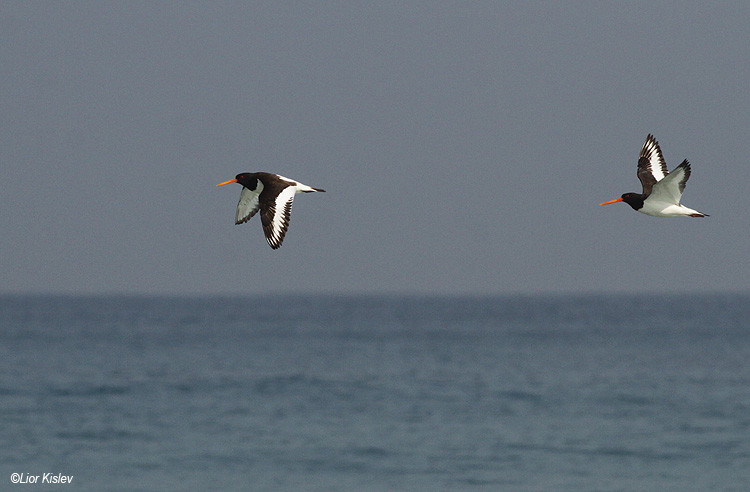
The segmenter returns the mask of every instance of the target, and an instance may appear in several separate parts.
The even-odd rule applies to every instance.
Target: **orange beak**
[[[623,200],[621,197],[614,200],[608,201],[607,201],[598,205],[603,205],[610,204],[623,201]]]
[[[237,179],[231,179],[231,180],[220,183],[215,186],[220,186],[232,183],[234,183],[238,182]]]

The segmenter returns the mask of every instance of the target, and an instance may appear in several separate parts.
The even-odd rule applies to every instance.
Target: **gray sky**
[[[212,294],[254,294],[267,292],[487,294],[642,291],[748,291],[748,165],[750,102],[750,4],[691,2],[203,2],[5,2],[0,3],[0,167],[0,292]],[[648,132],[658,138],[670,170],[686,157],[694,167],[682,203],[712,216],[706,219],[667,219],[644,216],[622,203],[598,208],[598,203],[641,188],[636,176],[637,155]],[[241,227],[232,224],[241,186],[214,187],[242,171],[272,171],[328,191],[324,194],[298,194],[284,246],[275,252],[266,244],[258,217]]]

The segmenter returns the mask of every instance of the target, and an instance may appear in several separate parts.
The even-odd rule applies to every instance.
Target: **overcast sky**
[[[750,4],[703,2],[348,2],[97,2],[0,2],[0,168],[0,292],[193,294],[326,293],[510,294],[642,291],[703,293],[750,290],[748,152],[750,145]],[[712,216],[706,219],[656,218],[637,213],[625,204],[597,205],[629,191],[640,191],[636,167],[639,150],[649,132],[658,138],[670,170],[687,157],[693,169],[682,203]],[[286,240],[276,252],[266,244],[258,217],[239,227],[233,224],[240,185],[214,186],[244,171],[268,171],[328,190],[324,193],[297,195]]]

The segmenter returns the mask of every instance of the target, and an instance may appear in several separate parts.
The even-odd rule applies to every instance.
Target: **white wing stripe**
[[[652,137],[645,142],[643,148],[643,155],[646,155],[649,160],[649,165],[650,171],[656,181],[660,181],[668,174],[665,170],[665,162],[657,141]]]
[[[296,191],[295,187],[287,187],[277,196],[274,204],[275,212],[272,221],[272,236],[277,242],[284,234],[284,232],[288,226],[291,211],[291,207]],[[290,209],[287,211],[287,206]]]

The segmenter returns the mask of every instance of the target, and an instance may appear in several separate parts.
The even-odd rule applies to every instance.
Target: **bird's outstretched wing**
[[[260,207],[259,197],[263,189],[263,185],[261,181],[257,179],[255,191],[243,186],[236,212],[235,224],[241,224],[248,221],[257,213]]]
[[[642,147],[639,158],[637,175],[642,184],[643,190],[643,195],[648,196],[652,191],[653,185],[663,179],[669,174],[658,141],[649,133]]]
[[[281,245],[289,226],[291,210],[296,191],[294,187],[288,186],[276,196],[275,200],[264,205],[261,214],[261,220],[265,236],[270,246],[274,249],[278,249]]]
[[[685,188],[686,183],[690,176],[691,172],[691,168],[688,161],[684,160],[681,164],[665,177],[653,185],[649,200],[672,205],[676,205],[680,204],[681,196]]]

